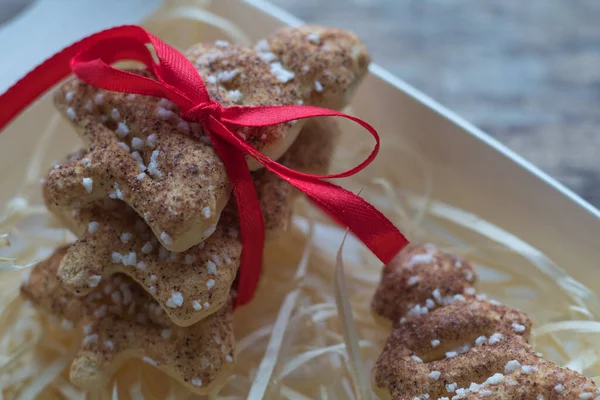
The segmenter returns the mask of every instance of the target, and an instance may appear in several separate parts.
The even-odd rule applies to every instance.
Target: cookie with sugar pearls
[[[520,398],[542,399],[594,398],[597,388],[591,380],[571,370],[559,367],[534,352],[528,342],[532,324],[526,314],[477,294],[471,285],[475,279],[473,269],[468,261],[440,251],[430,244],[408,246],[384,271],[372,303],[373,314],[392,320],[393,329],[373,369],[373,381],[376,390],[384,396],[399,400],[407,400],[436,398],[449,400],[490,398],[499,400]]]
[[[238,217],[233,200],[225,210],[207,240],[183,252],[169,252],[157,239],[144,220],[123,203],[113,198],[68,209],[56,206],[47,196],[47,183],[43,186],[47,207],[67,225],[79,238],[70,248],[61,263],[58,274],[66,288],[78,294],[86,294],[93,290],[95,282],[92,277],[105,277],[115,273],[124,273],[136,280],[142,287],[152,295],[170,318],[178,325],[187,326],[201,320],[217,310],[226,300],[239,266],[242,244],[239,235]],[[267,170],[253,171],[254,180],[265,225],[267,238],[275,238],[289,227],[295,198],[299,195],[299,191]],[[335,140],[336,134],[326,135],[323,126],[311,121],[303,130],[301,137],[308,137],[295,143],[281,161],[285,166],[308,166],[310,160],[321,159],[321,163],[311,168],[316,169],[323,168],[331,154],[326,143]],[[306,151],[315,141],[322,143],[323,154]],[[77,163],[82,155],[78,152],[68,158],[67,163]]]
[[[71,365],[70,378],[75,385],[89,391],[98,390],[106,385],[123,363],[132,358],[140,358],[183,383],[194,393],[206,394],[214,391],[228,375],[235,359],[235,342],[231,318],[232,302],[228,301],[215,313],[200,322],[189,327],[180,327],[172,323],[150,296],[129,277],[119,274],[98,281],[95,291],[85,296],[76,296],[64,288],[56,277],[58,267],[68,248],[63,246],[47,259],[34,266],[28,280],[21,288],[22,295],[33,303],[41,313],[59,317],[63,328],[69,330],[82,330],[82,343]]]

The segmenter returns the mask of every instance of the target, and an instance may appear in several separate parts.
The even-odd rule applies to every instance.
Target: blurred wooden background
[[[270,0],[308,22],[341,27],[355,31],[369,46],[376,62],[489,133],[564,183],[593,204],[600,208],[600,57],[600,0],[279,0]],[[27,0],[0,0],[0,24],[17,12]]]

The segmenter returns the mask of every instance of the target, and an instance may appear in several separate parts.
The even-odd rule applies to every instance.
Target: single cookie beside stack
[[[390,320],[393,324],[392,332],[373,370],[373,379],[376,390],[395,400],[415,400],[432,399],[449,400],[478,399],[501,400],[524,399],[529,400],[598,399],[600,392],[593,381],[570,369],[560,367],[542,358],[541,354],[535,352],[529,342],[532,323],[526,314],[488,299],[485,295],[477,294],[473,286],[475,279],[474,269],[467,260],[443,252],[429,245],[408,247],[384,269],[381,282],[372,301],[372,310],[378,318]]]
[[[71,367],[71,380],[88,391],[106,384],[121,364],[131,357],[142,358],[200,393],[209,393],[217,387],[236,357],[231,315],[242,245],[238,226],[239,220],[226,171],[201,126],[180,119],[178,107],[169,100],[100,90],[73,78],[58,89],[54,100],[59,111],[72,122],[85,146],[48,172],[42,184],[46,207],[79,238],[72,245],[58,249],[51,257],[35,266],[21,293],[43,312],[62,317],[64,327],[76,326],[84,331],[81,348]],[[341,109],[348,104],[370,61],[364,47],[354,35],[340,30],[308,26],[300,28],[282,29],[250,50],[218,40],[214,45],[195,45],[186,54],[204,79],[210,96],[225,106],[306,104]],[[327,171],[340,129],[333,120],[316,119],[262,128],[242,129],[237,133],[251,145],[291,169],[324,175]],[[293,203],[299,192],[249,158],[249,162],[265,223],[267,238],[275,238],[289,227]],[[153,78],[143,70],[131,71]]]

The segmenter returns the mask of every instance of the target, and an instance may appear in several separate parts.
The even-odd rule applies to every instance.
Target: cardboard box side
[[[442,114],[418,101],[404,91],[398,90],[380,77],[371,74],[361,89],[353,106],[359,116],[373,123],[382,135],[382,153],[402,154],[399,147],[411,148],[423,156],[432,178],[434,198],[480,216],[517,236],[541,250],[557,263],[568,270],[576,279],[587,282],[592,275],[600,278],[600,271],[597,267],[600,256],[600,250],[597,245],[600,232],[600,221],[597,211],[574,195],[569,196],[560,191],[561,186],[551,179],[544,179],[545,174],[538,175],[525,164],[521,164],[501,147],[494,147],[481,139],[485,134],[477,135],[449,119],[447,114]],[[393,183],[413,191],[422,192],[423,178],[413,159],[398,160],[396,168],[405,170],[398,173],[401,178]],[[385,175],[387,167],[376,164],[372,166],[382,172],[370,170],[370,174]],[[382,98],[386,101],[372,102],[375,97]],[[594,290],[600,290],[599,284],[592,284]]]

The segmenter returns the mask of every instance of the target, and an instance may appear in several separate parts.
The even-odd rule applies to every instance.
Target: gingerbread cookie
[[[106,207],[101,207],[81,210],[79,216],[89,222],[87,231],[71,246],[61,262],[57,277],[67,289],[78,295],[89,294],[103,280],[115,273],[124,273],[132,278],[153,297],[174,323],[180,326],[189,326],[205,318],[218,310],[226,303],[239,266],[242,246],[237,227],[237,214],[224,212],[214,233],[205,241],[181,253],[170,252],[161,246],[143,220],[135,212],[130,212],[120,203],[113,211],[107,211]]]
[[[128,277],[118,274],[99,281],[96,290],[87,296],[76,296],[62,286],[56,277],[58,266],[68,248],[62,247],[46,260],[36,265],[21,290],[22,295],[31,301],[41,312],[62,318],[62,326],[66,329],[83,329],[82,344],[71,366],[70,377],[72,382],[84,389],[92,391],[100,388],[109,382],[114,372],[127,360],[133,357],[142,359],[182,382],[191,390],[200,394],[212,393],[227,375],[235,356],[231,311],[231,300],[218,311],[198,324],[182,329],[168,320],[160,308],[146,292]]]
[[[544,360],[532,350],[528,341],[532,323],[525,314],[476,294],[471,284],[475,279],[472,267],[466,260],[438,251],[431,245],[407,248],[386,268],[372,305],[374,313],[393,320],[393,330],[373,370],[373,378],[376,389],[384,392],[395,400],[407,400],[436,398],[449,400],[485,398],[496,399],[553,399],[594,398],[598,396],[597,389],[591,380],[577,373]]]
[[[65,223],[80,239],[72,245],[61,264],[58,275],[65,287],[79,294],[86,294],[93,290],[94,280],[119,272],[129,275],[152,295],[175,323],[181,326],[193,324],[214,312],[227,300],[229,290],[238,270],[242,244],[238,232],[237,215],[233,203],[223,215],[207,240],[181,253],[170,252],[162,246],[142,219],[121,201],[109,199],[79,208],[65,209],[52,203],[47,194],[47,183],[44,188],[47,207]],[[253,172],[268,239],[275,237],[288,228],[293,208],[293,201],[299,192],[267,170]],[[331,147],[326,144],[335,140],[335,135],[328,135],[324,127],[336,126],[315,121],[308,124],[300,136],[307,137],[294,144],[281,161],[284,165],[309,167],[309,160],[320,160],[312,169],[322,169],[331,157]],[[311,153],[305,150],[312,147],[312,138],[323,144],[324,151]],[[77,163],[81,154],[77,153],[68,157],[70,163]]]

